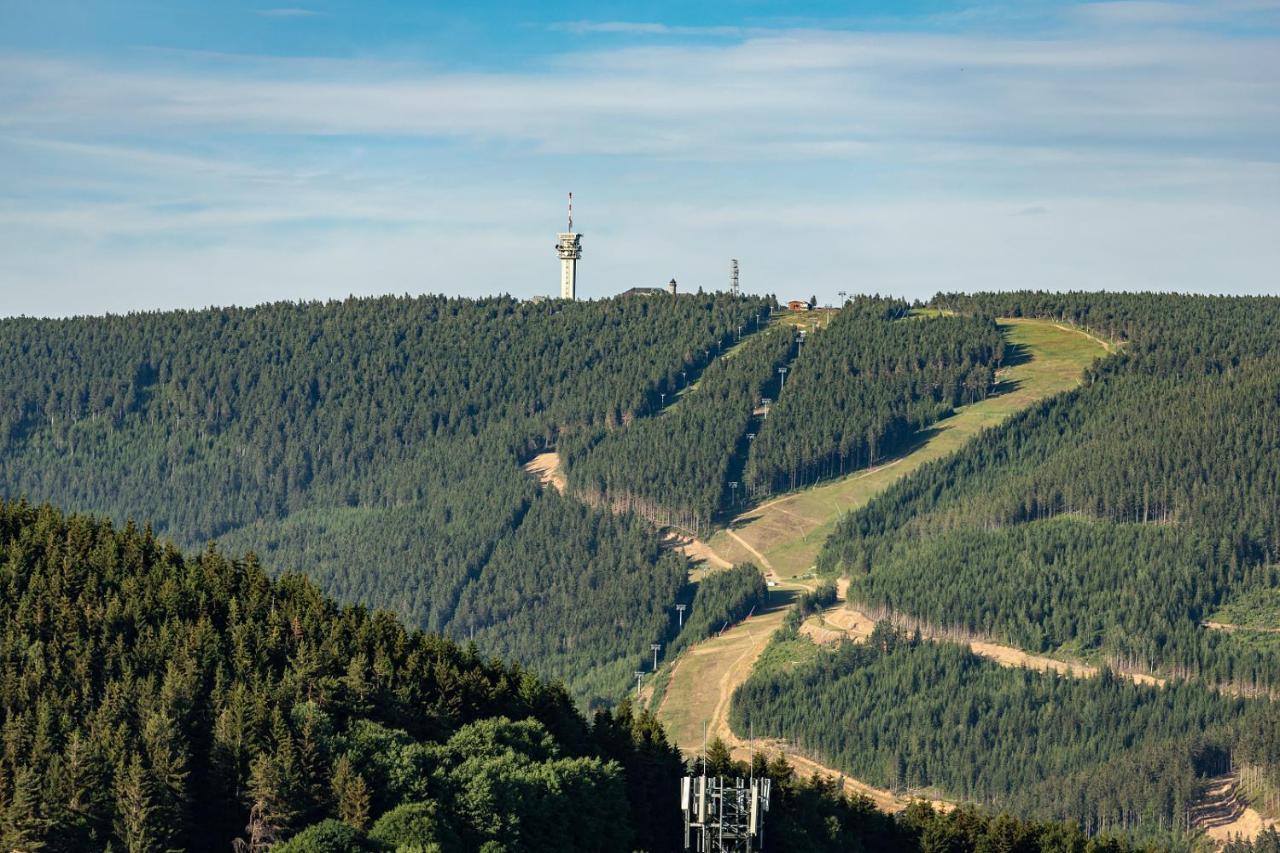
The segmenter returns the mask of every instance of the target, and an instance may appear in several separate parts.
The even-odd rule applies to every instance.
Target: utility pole
[[[731,488],[732,492],[732,501],[731,506],[736,506],[736,492],[739,485],[737,481],[731,481],[729,484]]]
[[[780,391],[785,389],[785,376],[788,371],[788,367],[779,367],[778,371],[781,376],[781,380]]]
[[[847,300],[847,291],[842,290],[837,293],[841,298],[841,307],[843,307]]]
[[[658,654],[662,647],[660,643],[651,643],[651,649],[653,653],[653,671],[656,672],[658,664]]]
[[[687,605],[683,604],[676,604],[675,608],[678,614],[679,622],[679,626],[682,630],[683,624],[683,615],[686,609]]]
[[[641,683],[642,679],[645,674],[643,671],[635,671],[636,683],[637,697],[639,697],[641,688]]]

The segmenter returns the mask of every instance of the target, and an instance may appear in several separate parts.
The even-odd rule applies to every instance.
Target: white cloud
[[[761,291],[881,290],[923,297],[934,290],[1024,286],[1257,290],[1273,285],[1280,214],[1280,40],[1265,34],[1242,38],[1178,27],[1150,31],[1115,21],[1119,17],[1176,15],[1182,4],[1096,4],[1090,29],[1038,36],[802,30],[745,32],[726,41],[670,44],[646,37],[679,33],[661,24],[584,23],[574,32],[637,36],[623,48],[575,50],[525,72],[473,73],[360,61],[150,53],[133,65],[0,55],[0,315],[24,309],[57,312],[414,290],[544,292],[556,273],[548,237],[560,223],[562,191],[575,188],[587,237],[583,287],[591,296],[670,278],[717,287],[728,257],[743,258],[744,284]]]

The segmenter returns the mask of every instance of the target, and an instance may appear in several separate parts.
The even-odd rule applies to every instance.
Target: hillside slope
[[[651,717],[626,710],[586,723],[563,688],[435,637],[404,629],[392,616],[334,604],[301,577],[271,581],[254,560],[234,560],[212,548],[188,556],[146,531],[20,503],[3,502],[0,509],[0,708],[4,721],[0,759],[0,847],[17,850],[162,849],[227,850],[235,837],[257,849],[327,820],[342,819],[314,830],[346,839],[338,849],[373,850],[363,831],[391,847],[439,844],[447,851],[474,850],[499,839],[510,850],[670,849],[677,844],[676,782],[682,764]]]
[[[874,468],[773,499],[744,511],[710,541],[717,554],[737,562],[756,560],[762,568],[784,578],[810,571],[824,536],[845,513],[859,506],[877,493],[921,466],[956,450],[980,431],[1044,397],[1077,385],[1084,369],[1106,351],[1090,339],[1070,329],[1035,321],[1001,321],[1000,326],[1013,362],[1000,373],[996,392],[982,401],[961,408],[929,430],[912,452]],[[704,722],[714,735],[727,733],[729,701],[734,691],[750,674],[755,662],[782,621],[787,583],[774,590],[775,606],[687,652],[673,670],[658,713],[677,744],[688,753],[700,747]],[[900,802],[889,796],[885,803]]]
[[[745,322],[765,309],[762,299],[684,296],[678,299],[531,304],[508,299],[388,298],[63,320],[0,320],[0,496],[26,496],[123,520],[142,517],[187,547],[200,547],[213,536],[235,550],[254,550],[272,570],[306,572],[330,595],[395,611],[407,621],[518,659],[566,680],[580,699],[618,699],[649,642],[672,631],[670,606],[686,586],[684,559],[662,551],[643,525],[540,492],[520,471],[519,464],[562,432],[608,430],[655,409],[685,373],[698,375]]]

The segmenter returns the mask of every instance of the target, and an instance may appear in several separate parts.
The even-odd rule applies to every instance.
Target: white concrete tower
[[[572,192],[568,196],[568,226],[567,231],[557,235],[558,241],[556,246],[557,252],[562,264],[560,294],[562,299],[576,300],[576,267],[577,261],[581,256],[581,234],[574,232],[572,210]]]

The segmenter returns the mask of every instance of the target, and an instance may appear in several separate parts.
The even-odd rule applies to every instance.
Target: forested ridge
[[[1015,294],[939,295],[934,306],[981,316],[1028,316],[1069,324],[1116,341],[1120,349],[1085,372],[1083,387],[1043,402],[980,435],[957,453],[924,466],[842,520],[819,556],[819,570],[850,575],[849,598],[902,623],[965,631],[1039,653],[1056,653],[1175,679],[1172,686],[1151,695],[1147,734],[1140,736],[1119,712],[1144,691],[1113,677],[1051,684],[1050,676],[1008,672],[967,657],[939,671],[938,680],[958,666],[968,680],[939,689],[904,725],[900,744],[920,761],[912,783],[925,779],[949,792],[1033,814],[1056,798],[1088,826],[1135,820],[1150,827],[1177,825],[1178,807],[1195,795],[1206,756],[1227,756],[1257,803],[1274,808],[1280,786],[1280,752],[1274,741],[1274,705],[1266,698],[1241,704],[1229,695],[1266,696],[1280,687],[1280,645],[1275,634],[1207,630],[1202,623],[1234,602],[1257,601],[1280,584],[1280,503],[1280,335],[1280,300],[1129,294]],[[925,644],[910,645],[893,668],[852,650],[755,684],[742,701],[759,713],[782,712],[792,689],[827,690],[826,710],[792,709],[789,734],[801,733],[818,751],[886,779],[874,762],[899,759],[854,734],[911,702],[899,678],[928,685],[936,657],[959,654]],[[1031,710],[1103,707],[1098,737],[1121,737],[1091,759],[1061,757],[1090,743],[1089,729],[1054,712],[1059,729],[1035,725]],[[964,739],[979,734],[997,719],[1023,720],[1025,734],[1010,730],[992,738],[993,756]],[[968,715],[954,742],[929,741],[940,724]],[[998,766],[1006,748],[1019,758],[1017,768]],[[998,787],[1025,772],[1021,791]],[[1165,798],[1163,807],[1141,798],[1143,790]],[[1059,764],[1031,759],[1041,750]],[[1018,738],[1041,738],[1034,748]]]
[[[706,368],[696,385],[660,414],[635,421],[622,430],[575,431],[564,435],[558,445],[572,491],[590,503],[610,506],[619,511],[636,511],[658,524],[679,526],[699,535],[704,533],[720,510],[729,506],[734,496],[728,477],[733,459],[746,453],[748,427],[767,387],[776,379],[775,368],[788,362],[795,350],[790,327],[776,326],[750,335],[738,347]]]
[[[671,848],[677,826],[675,793],[681,760],[651,716],[602,712],[588,725],[564,689],[433,636],[405,630],[392,616],[331,604],[310,582],[293,575],[273,583],[253,559],[234,560],[213,548],[189,556],[131,524],[121,529],[87,516],[66,516],[50,508],[7,502],[0,505],[0,708],[4,719],[0,760],[0,846],[7,850],[169,849],[226,850],[237,837],[254,851],[328,818],[346,826],[321,828],[349,845],[324,849],[366,849],[365,829],[394,849],[474,850],[496,840],[509,850]]]
[[[1004,343],[998,328],[988,316],[908,316],[908,304],[895,300],[857,296],[830,320],[826,328],[809,337],[787,374],[781,392],[751,448],[744,474],[745,486],[756,496],[799,487],[821,479],[866,467],[903,450],[924,429],[959,406],[986,398],[1003,355]]]
[[[853,597],[877,607],[994,637],[1036,651],[1059,649],[1110,660],[1119,666],[1194,676],[1255,691],[1280,684],[1280,647],[1206,631],[1200,623],[1224,602],[1277,583],[1274,566],[1280,551],[1280,351],[1280,300],[1097,294],[938,297],[953,308],[1050,317],[1115,334],[1124,344],[1121,352],[1095,365],[1080,389],[1045,402],[981,435],[961,452],[923,468],[845,519],[824,547],[819,568],[851,573]]]
[[[662,396],[705,367],[767,303],[751,298],[684,296],[674,299],[529,304],[510,299],[389,298],[57,320],[0,320],[0,495],[32,497],[124,519],[143,518],[188,547],[215,537],[236,551],[255,550],[273,570],[304,572],[341,599],[390,608],[415,625],[476,641],[568,679],[578,697],[617,697],[649,643],[672,631],[671,607],[686,581],[684,559],[660,553],[635,520],[592,511],[537,488],[517,467],[522,458],[563,434],[613,429],[659,407]],[[543,610],[562,630],[544,633]]]
[[[271,579],[252,556],[234,558],[213,547],[187,554],[145,529],[18,501],[0,501],[0,842],[4,850],[76,851],[113,848],[138,853],[174,849],[296,853],[626,850],[670,851],[680,848],[679,776],[688,771],[653,717],[626,704],[585,720],[564,688],[447,640],[403,627],[393,614],[337,605],[300,575]],[[1077,828],[1054,822],[1029,822],[970,809],[944,816],[918,807],[897,818],[877,812],[869,800],[843,797],[832,782],[799,779],[782,758],[757,755],[754,771],[775,781],[766,835],[775,851],[919,850],[985,851],[1000,843],[1031,851],[1125,851],[1123,843],[1087,841]],[[746,774],[720,743],[711,745],[707,771]]]

